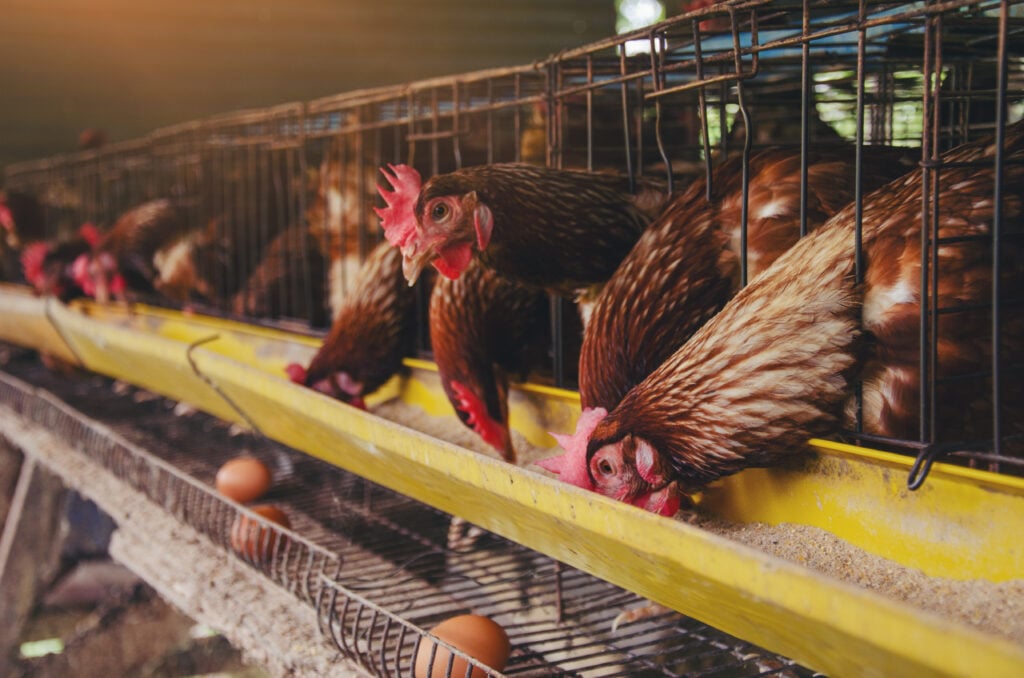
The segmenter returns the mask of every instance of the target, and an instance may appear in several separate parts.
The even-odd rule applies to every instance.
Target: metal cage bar
[[[1024,97],[1024,58],[1020,1],[893,3],[752,0],[712,5],[633,32],[563,52],[536,63],[348,93],[312,101],[232,113],[159,130],[140,140],[5,168],[6,185],[40,194],[55,231],[66,233],[88,218],[108,226],[121,211],[144,200],[170,195],[183,199],[203,236],[206,258],[198,273],[215,292],[211,303],[219,312],[321,333],[350,287],[352,270],[380,238],[371,208],[379,204],[374,186],[380,164],[404,160],[426,175],[482,163],[520,161],[600,171],[624,171],[632,177],[661,173],[676,187],[704,174],[710,198],[714,168],[737,147],[737,118],[746,130],[742,150],[749,157],[754,127],[792,118],[800,123],[771,140],[802,147],[804,158],[815,142],[811,129],[818,121],[857,145],[858,160],[864,144],[902,144],[921,147],[924,223],[932,223],[941,186],[941,168],[933,166],[942,150],[993,131],[1001,134],[1010,116],[1020,116]],[[1002,389],[1021,369],[1002,360],[998,345],[1012,291],[998,289],[998,274],[993,292],[992,435],[953,454],[1007,472],[1019,472],[1019,457],[1008,452]],[[877,441],[915,455],[950,441],[936,439],[934,349],[940,309],[921,307],[919,433],[914,439]],[[273,289],[273,310],[247,308],[238,298],[279,236],[297,272]],[[550,368],[538,378],[573,388],[575,368],[566,361],[568,301],[552,300],[553,334]],[[935,238],[922,232],[922,289],[934,293],[937,260]],[[430,357],[425,290],[420,289],[417,355]],[[305,241],[282,235],[291,225],[305,223],[324,260],[320,268]],[[319,297],[326,308],[320,319],[313,314]],[[998,241],[993,254],[994,271],[1000,271]],[[998,121],[983,114],[996,103]],[[858,423],[853,433],[872,441]],[[801,169],[806,201],[806,159]]]

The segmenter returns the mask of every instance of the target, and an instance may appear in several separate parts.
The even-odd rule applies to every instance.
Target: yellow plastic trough
[[[186,401],[227,420],[253,424],[265,435],[453,514],[830,675],[1024,675],[1024,648],[948,620],[942,619],[672,519],[659,517],[455,446],[288,383],[281,369],[290,361],[308,361],[319,342],[309,338],[228,321],[141,307],[132,310],[81,303],[70,307],[34,298],[21,288],[0,287],[0,339],[57,354],[93,370]],[[707,490],[704,505],[735,521],[790,522],[819,526],[860,547],[935,576],[997,581],[1024,578],[1024,556],[1019,545],[1024,519],[1024,483],[1016,479],[935,463],[925,487],[913,494],[905,490],[906,458],[818,440],[819,458],[800,470],[750,470]],[[513,401],[512,424],[534,442],[553,444],[543,430],[571,431],[579,402],[573,393],[531,386],[518,390]],[[399,396],[436,414],[450,411],[427,363],[411,360],[412,376],[389,384],[379,398]]]

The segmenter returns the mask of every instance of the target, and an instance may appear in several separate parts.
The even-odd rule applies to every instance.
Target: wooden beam
[[[65,499],[67,492],[59,478],[31,458],[26,458],[22,463],[16,486],[0,540],[0,675],[13,675],[21,629],[34,606],[41,588],[51,577],[57,566],[59,558],[60,535]]]

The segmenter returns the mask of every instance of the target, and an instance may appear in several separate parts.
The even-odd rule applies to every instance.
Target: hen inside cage
[[[711,216],[730,240],[724,252],[740,262],[725,290],[691,318],[659,308],[645,309],[636,322],[700,325],[790,245],[852,200],[865,227],[893,206],[871,192],[899,176],[918,176],[920,205],[906,204],[907,219],[917,220],[922,246],[898,252],[863,242],[862,225],[849,245],[859,283],[865,284],[867,312],[901,318],[893,324],[866,318],[853,399],[830,435],[932,458],[937,455],[1002,472],[1019,473],[1020,421],[1015,390],[1021,379],[1015,177],[1016,151],[1008,147],[999,159],[1002,185],[990,187],[1002,220],[985,234],[944,228],[965,211],[942,154],[961,144],[1004,133],[1022,114],[1024,82],[1016,7],[974,2],[949,11],[901,5],[752,3],[706,9],[645,32],[637,55],[637,36],[568,51],[540,64],[227,116],[52,161],[11,166],[5,174],[9,194],[33,196],[42,207],[46,239],[63,243],[36,267],[37,286],[65,297],[98,294],[234,317],[321,336],[345,308],[372,294],[373,285],[359,287],[359,266],[383,239],[378,217],[388,164],[411,166],[425,179],[467,168],[515,163],[624,176],[629,189],[704,200],[684,217]],[[483,254],[483,263],[551,294],[548,332],[521,333],[519,341],[548,344],[525,355],[490,355],[503,371],[540,383],[578,389],[582,325],[596,293],[586,278],[607,279],[639,231],[615,239],[611,256],[600,253],[589,230],[554,241],[536,240],[527,225],[515,267]],[[565,199],[581,189],[525,174],[526,202],[511,208],[522,223],[549,218],[564,225]],[[430,275],[413,292],[407,338],[391,351],[431,359]],[[692,327],[661,338],[629,379],[634,386],[687,339]],[[86,280],[72,266],[86,246],[83,223],[105,234]],[[558,269],[565,260],[546,253],[567,248],[602,264],[592,274]],[[761,171],[757,155],[766,149],[790,149],[789,164]],[[897,282],[871,278],[897,256],[903,269]],[[599,213],[587,213],[579,226],[610,234]],[[825,162],[847,162],[842,172],[821,179]],[[649,201],[647,219],[658,221],[659,206],[679,201]],[[946,425],[965,410],[971,423]],[[968,292],[947,295],[948,284]]]
[[[418,359],[434,362],[441,388],[472,441],[455,443],[526,466],[539,457],[512,423],[508,403],[549,387],[578,396],[589,428],[559,439],[569,452],[544,468],[575,484],[668,516],[700,488],[746,466],[774,466],[815,436],[918,457],[912,481],[919,486],[935,458],[1012,476],[1024,474],[1024,329],[1020,292],[1024,287],[1024,22],[1021,3],[735,2],[708,6],[647,29],[556,54],[540,62],[232,114],[157,131],[143,139],[5,168],[5,203],[17,228],[0,245],[4,276],[60,298],[139,303],[281,329],[323,345],[312,360],[286,368],[293,382],[413,426],[400,405],[371,398]],[[735,658],[749,651],[671,614],[608,639],[613,609],[640,600],[488,534],[454,548],[446,515],[309,459],[290,458],[282,495],[302,517],[288,541],[264,533],[248,560],[316,604],[325,631],[342,652],[384,672],[404,671],[424,628],[457,611],[484,610],[516,632],[511,673],[538,674],[594,657],[606,672],[715,670],[671,643],[694,634]],[[193,487],[195,506],[215,517],[212,536],[230,549],[232,513]],[[180,458],[167,451],[182,473],[208,477],[222,457]],[[332,566],[365,566],[353,580],[335,577]],[[585,605],[591,596],[617,601],[599,609]],[[588,640],[565,641],[566,623]],[[802,674],[787,663],[760,670]]]

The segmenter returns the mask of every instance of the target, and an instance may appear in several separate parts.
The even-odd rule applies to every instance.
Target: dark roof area
[[[97,0],[93,2],[9,0],[0,16],[0,165],[74,149],[81,129],[104,128],[110,141],[133,138],[159,127],[232,110],[315,98],[356,89],[499,66],[523,64],[615,33],[613,0],[387,0],[381,3],[352,0],[231,0],[215,3],[192,0]]]

